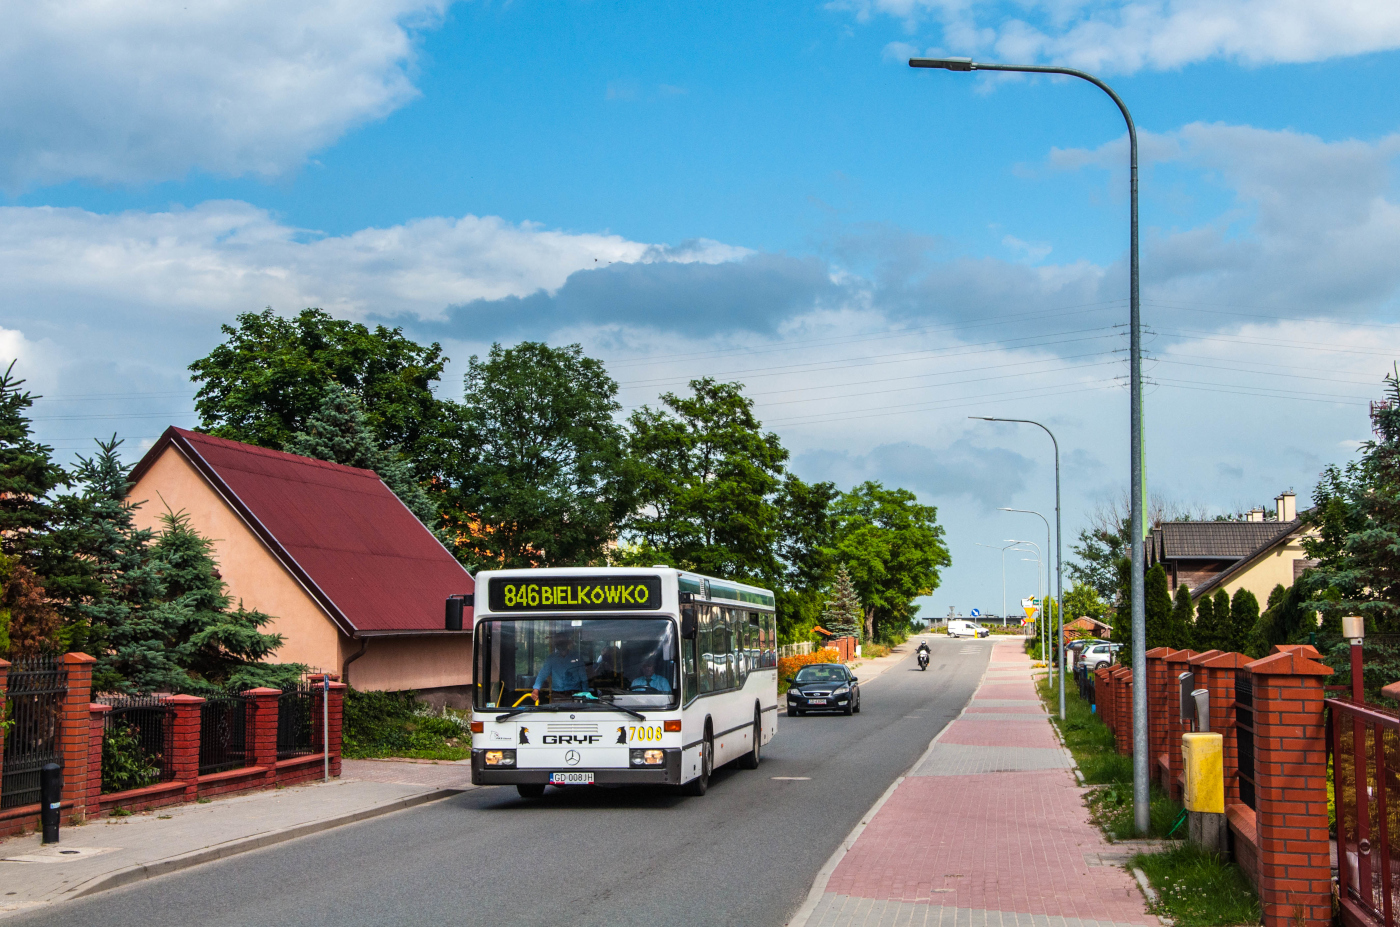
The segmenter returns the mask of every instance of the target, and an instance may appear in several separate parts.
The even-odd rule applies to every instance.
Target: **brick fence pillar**
[[[1111,674],[1115,681],[1114,689],[1115,697],[1115,725],[1114,730],[1117,753],[1124,755],[1131,755],[1133,751],[1133,709],[1132,668],[1121,666],[1113,669]]]
[[[1252,661],[1247,655],[1234,652],[1219,652],[1199,664],[1206,677],[1204,683],[1197,686],[1209,690],[1211,731],[1223,735],[1223,766],[1226,806],[1240,803],[1238,752],[1235,719],[1235,681],[1237,671]]]
[[[62,801],[73,803],[70,813],[75,817],[85,817],[89,774],[91,678],[95,657],[80,653],[66,653],[61,658],[67,672],[67,692],[64,700],[60,741],[63,760],[63,778]],[[100,779],[100,764],[95,773]]]
[[[254,688],[244,693],[247,700],[247,714],[245,741],[248,765],[264,767],[266,785],[274,784],[276,777],[278,710],[278,700],[281,695],[280,690],[269,688]]]
[[[192,801],[197,798],[201,739],[201,708],[206,700],[197,696],[181,694],[172,696],[164,700],[171,710],[169,740],[170,764],[174,780],[185,783],[185,798]]]
[[[92,702],[89,706],[89,741],[88,764],[89,772],[85,805],[88,817],[96,817],[100,812],[100,804],[102,789],[102,753],[104,738],[106,717],[112,706]]]
[[[1165,765],[1168,746],[1167,738],[1169,727],[1169,708],[1174,707],[1174,700],[1169,698],[1168,671],[1166,659],[1179,651],[1166,647],[1155,647],[1146,652],[1147,711],[1148,725],[1148,746],[1149,778],[1155,779],[1159,778],[1158,768]]]
[[[1331,921],[1331,880],[1326,783],[1327,767],[1324,679],[1334,671],[1310,658],[1317,652],[1308,648],[1280,652],[1246,664],[1254,679],[1256,814],[1260,856],[1260,892],[1265,927],[1326,927]]]
[[[6,720],[7,707],[7,679],[10,663],[0,658],[0,721]],[[3,781],[3,739],[0,739],[0,781]]]
[[[1094,670],[1095,680],[1095,702],[1096,710],[1106,727],[1112,732],[1115,721],[1113,715],[1114,701],[1113,684],[1108,667],[1101,667]]]

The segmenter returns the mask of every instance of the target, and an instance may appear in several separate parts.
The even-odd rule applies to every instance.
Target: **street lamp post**
[[[1059,704],[1061,721],[1065,719],[1065,657],[1063,627],[1063,612],[1062,565],[1060,467],[1057,439],[1050,429],[1039,421],[979,416],[972,417],[983,421],[1032,424],[1040,428],[1051,438],[1054,451],[1055,465],[1055,507],[1056,521],[1055,540],[1057,635],[1057,643],[1055,648],[1058,652],[1059,672]]]
[[[1033,510],[1024,510],[1008,507],[999,507],[1001,511],[1034,515],[1042,520],[1045,525],[1047,533],[1047,552],[1050,545],[1050,529],[1048,521],[1043,514]],[[1063,618],[1062,593],[1056,595],[1056,611],[1058,616],[1060,641],[1063,642]],[[1059,683],[1061,690],[1060,709],[1062,722],[1065,718],[1065,710],[1063,692],[1064,677],[1062,672]],[[1047,590],[1051,587],[1048,561],[1046,567],[1046,584]],[[1061,642],[1061,666],[1063,669],[1063,647]],[[1056,551],[1058,571],[1058,562],[1059,548],[1057,543]]]
[[[1024,541],[1016,541],[1010,543],[1026,543],[1035,548],[1037,569],[1037,590],[1036,597],[1040,604],[1041,618],[1037,618],[1037,628],[1041,631],[1040,635],[1042,639],[1042,655],[1047,652],[1048,642],[1048,635],[1043,630],[1047,623],[1044,619],[1044,596],[1041,591],[1041,572],[1043,568],[1048,567],[1048,545],[1047,549],[1047,557],[1042,559],[1040,549],[1034,542]],[[1049,583],[1047,571],[1046,576],[1046,584],[1048,588]],[[1025,561],[1029,562],[1029,558],[1021,558]],[[1027,552],[1022,548],[1022,552]]]
[[[1118,107],[1126,122],[1130,151],[1130,454],[1131,612],[1133,672],[1133,698],[1134,814],[1136,830],[1145,835],[1150,827],[1145,659],[1144,525],[1146,490],[1143,462],[1139,272],[1138,148],[1135,124],[1123,100],[1106,83],[1085,72],[1063,67],[980,63],[968,58],[910,58],[909,65],[914,68],[927,68],[963,72],[979,70],[1059,74],[1086,80],[1103,90]]]
[[[1006,584],[1005,561],[1005,552],[1009,549],[1013,549],[1018,542],[1012,542],[1005,547],[1000,548],[1002,563],[1003,607],[1002,617],[1005,625],[1007,615],[1006,612]],[[976,543],[975,546],[982,546],[991,549],[999,549],[991,545]]]

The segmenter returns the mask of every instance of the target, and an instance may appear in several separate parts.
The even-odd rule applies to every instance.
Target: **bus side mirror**
[[[447,596],[445,610],[445,631],[463,631],[463,624],[464,606],[472,606],[474,602],[474,594]]]
[[[681,612],[680,631],[681,638],[687,640],[694,640],[697,636],[697,615],[695,606],[692,605],[688,606],[682,606]]]

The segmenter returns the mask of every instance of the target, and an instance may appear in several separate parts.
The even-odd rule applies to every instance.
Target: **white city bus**
[[[523,797],[539,797],[548,785],[661,784],[681,786],[688,795],[704,795],[713,768],[735,760],[744,768],[757,767],[763,746],[777,733],[777,650],[774,596],[767,590],[668,568],[565,568],[555,569],[483,571],[478,575],[475,595],[472,778],[475,784],[515,784]]]

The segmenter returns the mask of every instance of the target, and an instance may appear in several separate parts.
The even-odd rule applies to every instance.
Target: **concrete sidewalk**
[[[1068,753],[1061,747],[1035,693],[1030,662],[1019,638],[995,642],[987,674],[962,715],[947,726],[912,772],[896,782],[823,870],[808,900],[791,923],[795,927],[942,925],[948,927],[1108,927],[1112,925],[1157,925],[1124,861],[1137,850],[1111,846],[1090,822]]]
[[[427,763],[346,759],[340,780],[239,795],[206,803],[179,805],[125,817],[105,818],[83,825],[62,827],[59,844],[43,847],[38,834],[0,840],[0,917],[24,909],[86,895],[411,807],[471,788],[469,763]]]

